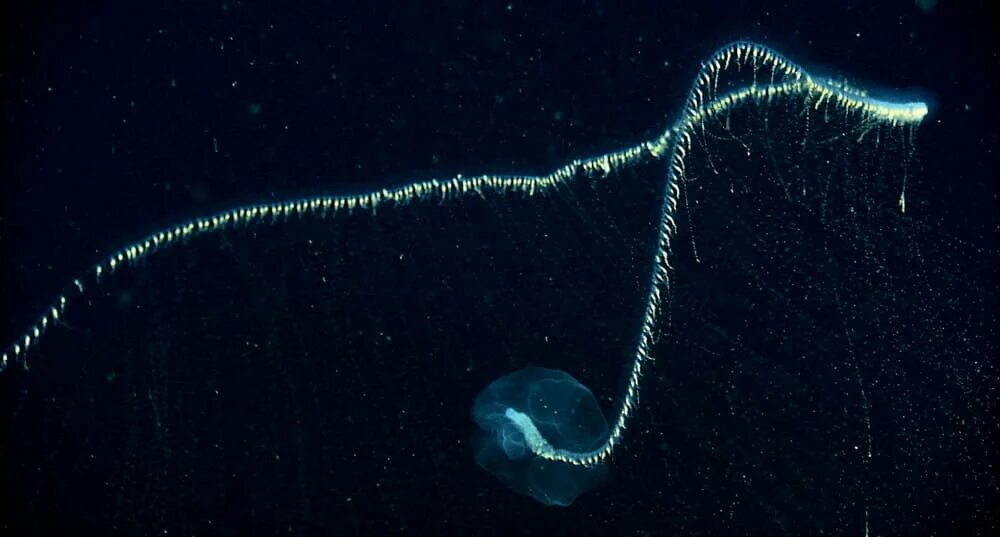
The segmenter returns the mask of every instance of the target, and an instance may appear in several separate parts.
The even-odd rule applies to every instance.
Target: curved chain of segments
[[[603,445],[590,452],[576,453],[553,449],[539,449],[534,454],[543,458],[578,465],[591,465],[605,460],[622,440],[628,421],[637,404],[644,364],[652,359],[651,352],[662,294],[668,286],[670,241],[676,230],[675,217],[686,156],[691,148],[693,128],[708,119],[747,103],[767,104],[773,99],[786,96],[801,97],[817,108],[827,103],[849,112],[857,112],[862,118],[891,125],[918,124],[928,112],[924,103],[896,103],[870,98],[863,92],[833,81],[815,80],[802,69],[768,47],[746,42],[736,42],[720,49],[704,62],[692,86],[681,118],[657,138],[629,148],[586,159],[575,160],[544,176],[515,176],[487,175],[415,182],[388,189],[350,195],[320,196],[279,203],[249,205],[194,219],[167,229],[157,231],[116,251],[100,262],[83,278],[74,279],[67,288],[24,334],[0,354],[0,372],[11,362],[19,361],[27,368],[26,354],[63,315],[71,301],[76,300],[105,276],[146,257],[159,249],[198,236],[240,225],[261,223],[291,216],[315,215],[324,216],[331,212],[361,210],[375,211],[380,205],[401,205],[414,201],[432,199],[447,200],[473,194],[520,192],[529,195],[546,192],[579,176],[599,177],[650,158],[667,160],[668,166],[654,256],[644,314],[624,396],[608,436]],[[763,84],[753,83],[720,96],[715,94],[719,78],[727,69],[745,65],[758,69],[770,69],[770,82]]]
[[[676,233],[675,215],[680,194],[680,184],[684,177],[686,157],[691,148],[693,129],[709,118],[723,114],[745,103],[758,103],[766,105],[776,98],[791,96],[801,97],[817,108],[829,103],[849,113],[858,112],[861,119],[895,125],[919,123],[928,112],[925,103],[897,103],[873,99],[863,92],[832,81],[814,79],[803,69],[768,47],[748,42],[736,42],[722,48],[704,62],[690,90],[682,117],[659,139],[669,143],[667,178],[661,207],[657,247],[654,254],[644,313],[624,395],[608,436],[603,445],[589,452],[569,452],[539,443],[542,447],[532,452],[543,459],[584,466],[596,464],[606,460],[622,440],[629,419],[638,403],[640,383],[645,363],[653,359],[651,353],[663,293],[667,292],[671,267],[669,261],[671,237]],[[755,81],[758,69],[770,69],[770,82],[759,86],[757,82],[717,97],[715,91],[721,74],[728,69],[747,65],[754,69]],[[651,143],[656,155],[666,147]]]
[[[39,343],[49,328],[60,320],[69,306],[92,288],[100,284],[103,278],[152,254],[160,249],[200,236],[237,226],[263,223],[293,216],[325,216],[336,212],[367,210],[374,212],[381,206],[403,205],[413,201],[432,200],[446,201],[468,195],[484,196],[490,193],[521,193],[530,196],[547,192],[577,177],[603,177],[620,168],[630,166],[655,155],[658,147],[647,143],[586,159],[577,159],[545,175],[539,176],[500,175],[456,176],[449,180],[426,180],[365,193],[311,197],[275,203],[246,205],[191,220],[150,234],[117,250],[98,263],[83,277],[74,279],[26,332],[0,354],[0,372],[13,362],[19,362],[27,369],[27,352]],[[667,142],[657,139],[657,143],[663,146]]]

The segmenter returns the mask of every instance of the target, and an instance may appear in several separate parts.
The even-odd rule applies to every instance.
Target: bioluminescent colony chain
[[[538,458],[578,466],[592,466],[605,460],[622,440],[626,426],[636,405],[644,364],[649,361],[661,299],[670,277],[670,242],[677,229],[675,219],[686,160],[694,134],[707,121],[746,105],[766,106],[779,99],[798,98],[806,107],[835,109],[846,117],[865,123],[893,127],[919,124],[928,112],[926,103],[879,100],[837,81],[816,78],[771,48],[749,42],[736,42],[721,48],[705,61],[694,80],[680,118],[659,136],[631,147],[585,159],[574,160],[546,175],[461,175],[445,180],[427,180],[359,194],[309,197],[285,202],[242,206],[191,220],[153,233],[110,254],[79,279],[74,279],[29,329],[0,355],[0,371],[16,361],[27,367],[27,352],[37,346],[49,328],[65,315],[68,307],[109,275],[144,258],[161,249],[187,239],[223,230],[230,226],[256,224],[291,216],[313,215],[322,216],[347,210],[359,211],[426,200],[452,200],[468,194],[482,195],[521,192],[529,195],[553,189],[559,185],[582,177],[602,177],[618,169],[650,161],[663,161],[666,165],[665,185],[658,225],[657,242],[650,268],[643,318],[636,330],[636,339],[625,389],[605,437],[595,448],[577,452],[553,446],[538,434],[542,427],[535,427],[527,410],[517,409],[504,415],[526,439],[520,441]],[[721,78],[735,70],[752,69],[753,81],[718,92]]]

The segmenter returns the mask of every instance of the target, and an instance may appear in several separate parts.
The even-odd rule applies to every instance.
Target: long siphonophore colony
[[[695,138],[709,121],[718,120],[743,107],[767,107],[782,100],[797,100],[805,109],[834,113],[867,128],[911,128],[919,124],[929,111],[924,102],[901,102],[875,98],[840,81],[816,77],[771,48],[743,40],[726,45],[706,59],[696,75],[680,117],[660,135],[633,146],[584,159],[575,159],[545,175],[458,175],[449,179],[431,179],[358,194],[316,196],[280,202],[241,206],[193,219],[152,233],[109,254],[68,286],[26,331],[0,354],[0,371],[15,364],[28,368],[28,355],[77,302],[117,271],[133,266],[159,250],[232,227],[271,223],[290,216],[323,217],[337,213],[375,211],[379,208],[426,202],[443,203],[469,196],[500,196],[517,193],[529,196],[541,194],[582,178],[598,179],[622,169],[659,161],[666,167],[657,225],[656,243],[646,277],[643,314],[635,332],[625,385],[603,436],[591,443],[587,436],[586,449],[568,449],[543,433],[552,429],[533,421],[533,410],[513,407],[516,401],[524,401],[524,397],[499,398],[511,407],[480,412],[486,417],[485,433],[499,435],[492,440],[500,455],[520,459],[529,456],[548,463],[588,468],[604,463],[623,440],[629,420],[636,408],[645,365],[652,360],[654,333],[671,278],[671,241],[677,230],[678,201],[685,176],[686,160]],[[536,498],[549,492],[560,493],[575,481],[571,478],[558,478],[548,490],[542,490]],[[569,396],[543,389],[542,396],[564,400]],[[511,389],[519,393],[529,388],[516,382]],[[556,426],[571,427],[561,415]],[[518,477],[513,484],[524,489],[528,486]],[[905,211],[905,189],[900,198],[900,208]],[[742,78],[736,85],[729,78],[739,73]],[[553,503],[571,503],[574,492],[567,498]],[[561,372],[570,383],[576,380]]]

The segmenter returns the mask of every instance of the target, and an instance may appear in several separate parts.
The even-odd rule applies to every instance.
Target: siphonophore
[[[597,448],[607,434],[607,424],[593,393],[565,371],[530,367],[501,377],[494,381],[476,397],[472,414],[482,433],[477,440],[476,459],[481,466],[516,491],[529,496],[546,505],[568,506],[581,494],[598,485],[607,472],[606,465],[574,466],[539,458],[533,453],[563,451],[583,454]]]
[[[273,223],[293,217],[324,217],[347,223],[366,213],[376,220],[407,205],[426,204],[428,213],[439,204],[457,203],[470,198],[492,199],[501,206],[508,197],[537,197],[585,180],[600,182],[634,168],[651,165],[661,172],[650,256],[642,261],[641,313],[630,330],[628,354],[611,357],[624,371],[621,393],[614,399],[607,426],[591,392],[564,372],[532,368],[499,378],[478,397],[473,414],[485,434],[477,458],[480,464],[511,487],[547,504],[565,505],[599,482],[608,460],[625,438],[628,424],[638,405],[643,374],[650,361],[671,286],[671,243],[678,229],[682,187],[688,183],[688,155],[715,136],[710,133],[720,125],[726,133],[731,116],[745,110],[759,110],[767,125],[771,109],[782,107],[797,110],[804,122],[818,124],[832,117],[856,126],[849,140],[840,133],[823,142],[859,143],[869,134],[898,129],[908,134],[927,115],[927,106],[920,102],[898,102],[870,97],[866,92],[835,80],[817,78],[769,47],[749,42],[736,42],[719,49],[701,64],[679,118],[658,136],[635,145],[588,158],[575,159],[545,175],[459,175],[446,179],[430,179],[357,194],[316,196],[280,202],[246,205],[195,218],[151,233],[108,254],[70,284],[0,356],[0,369],[29,365],[29,357],[74,306],[94,298],[94,292],[124,270],[150,261],[153,253],[226,230]],[[905,182],[898,200],[900,210],[906,211]]]

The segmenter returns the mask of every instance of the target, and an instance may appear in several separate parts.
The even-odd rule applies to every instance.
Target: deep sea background
[[[39,2],[0,6],[0,341],[13,342],[64,286],[112,250],[155,229],[231,206],[325,193],[355,192],[454,173],[542,173],[568,160],[638,143],[675,121],[701,60],[735,38],[759,41],[823,74],[846,78],[881,95],[930,101],[931,114],[917,132],[907,174],[908,216],[894,211],[901,166],[870,162],[892,185],[871,195],[886,212],[833,231],[768,200],[740,205],[706,187],[675,243],[678,286],[634,423],[605,485],[568,508],[544,507],[511,492],[474,464],[469,409],[474,396],[494,378],[532,363],[565,369],[592,388],[608,413],[617,400],[645,282],[658,187],[656,166],[622,173],[623,188],[605,184],[548,198],[536,214],[532,199],[476,199],[435,210],[416,206],[370,218],[306,221],[234,231],[159,253],[68,312],[66,323],[30,354],[31,368],[0,371],[0,534],[7,535],[384,535],[651,535],[706,534],[996,535],[998,522],[998,131],[998,44],[984,2],[940,2],[932,6],[911,2],[298,2]],[[787,165],[804,182],[814,167]]]

